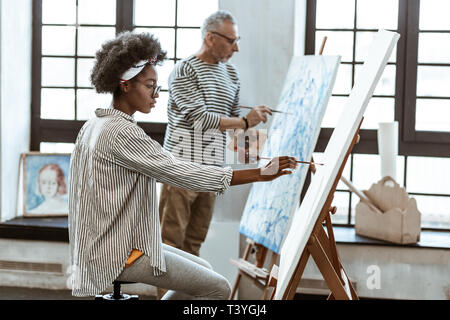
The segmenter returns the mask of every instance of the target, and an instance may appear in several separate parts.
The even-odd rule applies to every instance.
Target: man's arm
[[[245,121],[243,118],[231,117],[221,117],[220,119],[219,130],[221,131],[225,131],[228,129],[245,129],[246,125]]]
[[[267,114],[272,115],[272,111],[267,107],[262,105],[253,108],[246,116],[248,123],[248,128],[252,128],[261,122],[261,121],[265,123],[267,120]],[[220,117],[219,131],[225,131],[228,129],[246,129],[246,123],[243,118],[231,117]]]

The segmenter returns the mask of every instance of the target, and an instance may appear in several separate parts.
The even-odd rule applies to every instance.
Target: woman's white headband
[[[140,61],[125,72],[121,77],[120,82],[122,83],[129,80],[133,78],[137,75],[143,70],[145,66],[149,64],[153,64],[158,60],[155,56],[154,58],[153,58],[149,60],[142,60]]]

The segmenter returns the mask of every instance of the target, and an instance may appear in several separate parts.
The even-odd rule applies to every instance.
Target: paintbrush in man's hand
[[[284,111],[277,110],[270,108],[269,108],[272,112],[279,113],[288,114],[293,115],[293,113]],[[254,109],[251,107],[243,106],[239,106],[241,108],[248,109],[252,110],[250,109]]]

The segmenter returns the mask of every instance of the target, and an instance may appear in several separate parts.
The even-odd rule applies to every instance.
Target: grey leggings
[[[144,283],[169,290],[161,299],[166,300],[214,299],[219,300],[228,299],[231,289],[228,280],[221,275],[212,270],[211,265],[203,259],[170,246],[163,244],[163,248],[166,262],[166,273],[160,276],[154,276],[149,257],[144,255],[139,258],[130,266],[124,269],[116,280]]]

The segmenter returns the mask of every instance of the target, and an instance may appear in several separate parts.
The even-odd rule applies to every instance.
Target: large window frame
[[[31,128],[30,151],[39,151],[41,142],[68,143],[73,143],[76,139],[78,132],[86,121],[78,120],[61,120],[41,119],[41,96],[42,38],[42,0],[35,0],[33,3],[33,19],[32,42],[32,92],[31,115]],[[116,0],[116,34],[126,30],[133,31],[133,16],[134,0]],[[166,123],[139,123],[146,133],[160,143],[163,143],[166,127]],[[77,88],[76,82],[74,87]]]
[[[419,18],[419,10],[420,0],[399,0],[398,21],[398,32],[401,36],[397,45],[397,60],[395,103],[395,120],[399,122],[399,155],[412,156],[450,157],[450,133],[446,132],[415,131],[416,100],[417,66]],[[315,54],[316,41],[315,36],[316,14],[316,0],[307,0],[305,54]],[[362,129],[360,133],[361,140],[355,147],[353,153],[378,154],[377,137],[377,130]],[[333,131],[331,128],[322,128],[315,152],[323,152]],[[357,29],[347,29],[351,31],[357,31]]]
[[[396,30],[401,36],[397,44],[395,91],[395,120],[399,122],[399,155],[404,156],[404,174],[402,183],[406,188],[408,156],[443,157],[450,157],[450,132],[438,132],[416,131],[415,126],[416,104],[416,92],[418,57],[418,45],[420,0],[399,0],[398,17],[398,29]],[[353,172],[353,154],[378,154],[377,129],[360,129],[360,142],[355,145],[347,164],[350,168],[350,180],[352,180]],[[315,34],[316,30],[316,20],[317,0],[307,0],[305,47],[304,55],[314,55],[316,46]],[[315,152],[324,152],[334,128],[322,128]],[[334,223],[335,225],[354,226],[352,219],[352,198],[356,197],[349,190],[340,189],[336,191],[349,193],[349,201],[347,223]],[[411,196],[450,196],[445,194],[410,192]],[[350,29],[340,29],[337,31],[352,31],[356,34],[357,29],[355,20],[354,28]],[[431,230],[450,231],[450,229],[438,228],[428,228],[424,227],[423,230]],[[355,16],[358,1],[355,0]],[[356,49],[354,44],[353,51]]]

